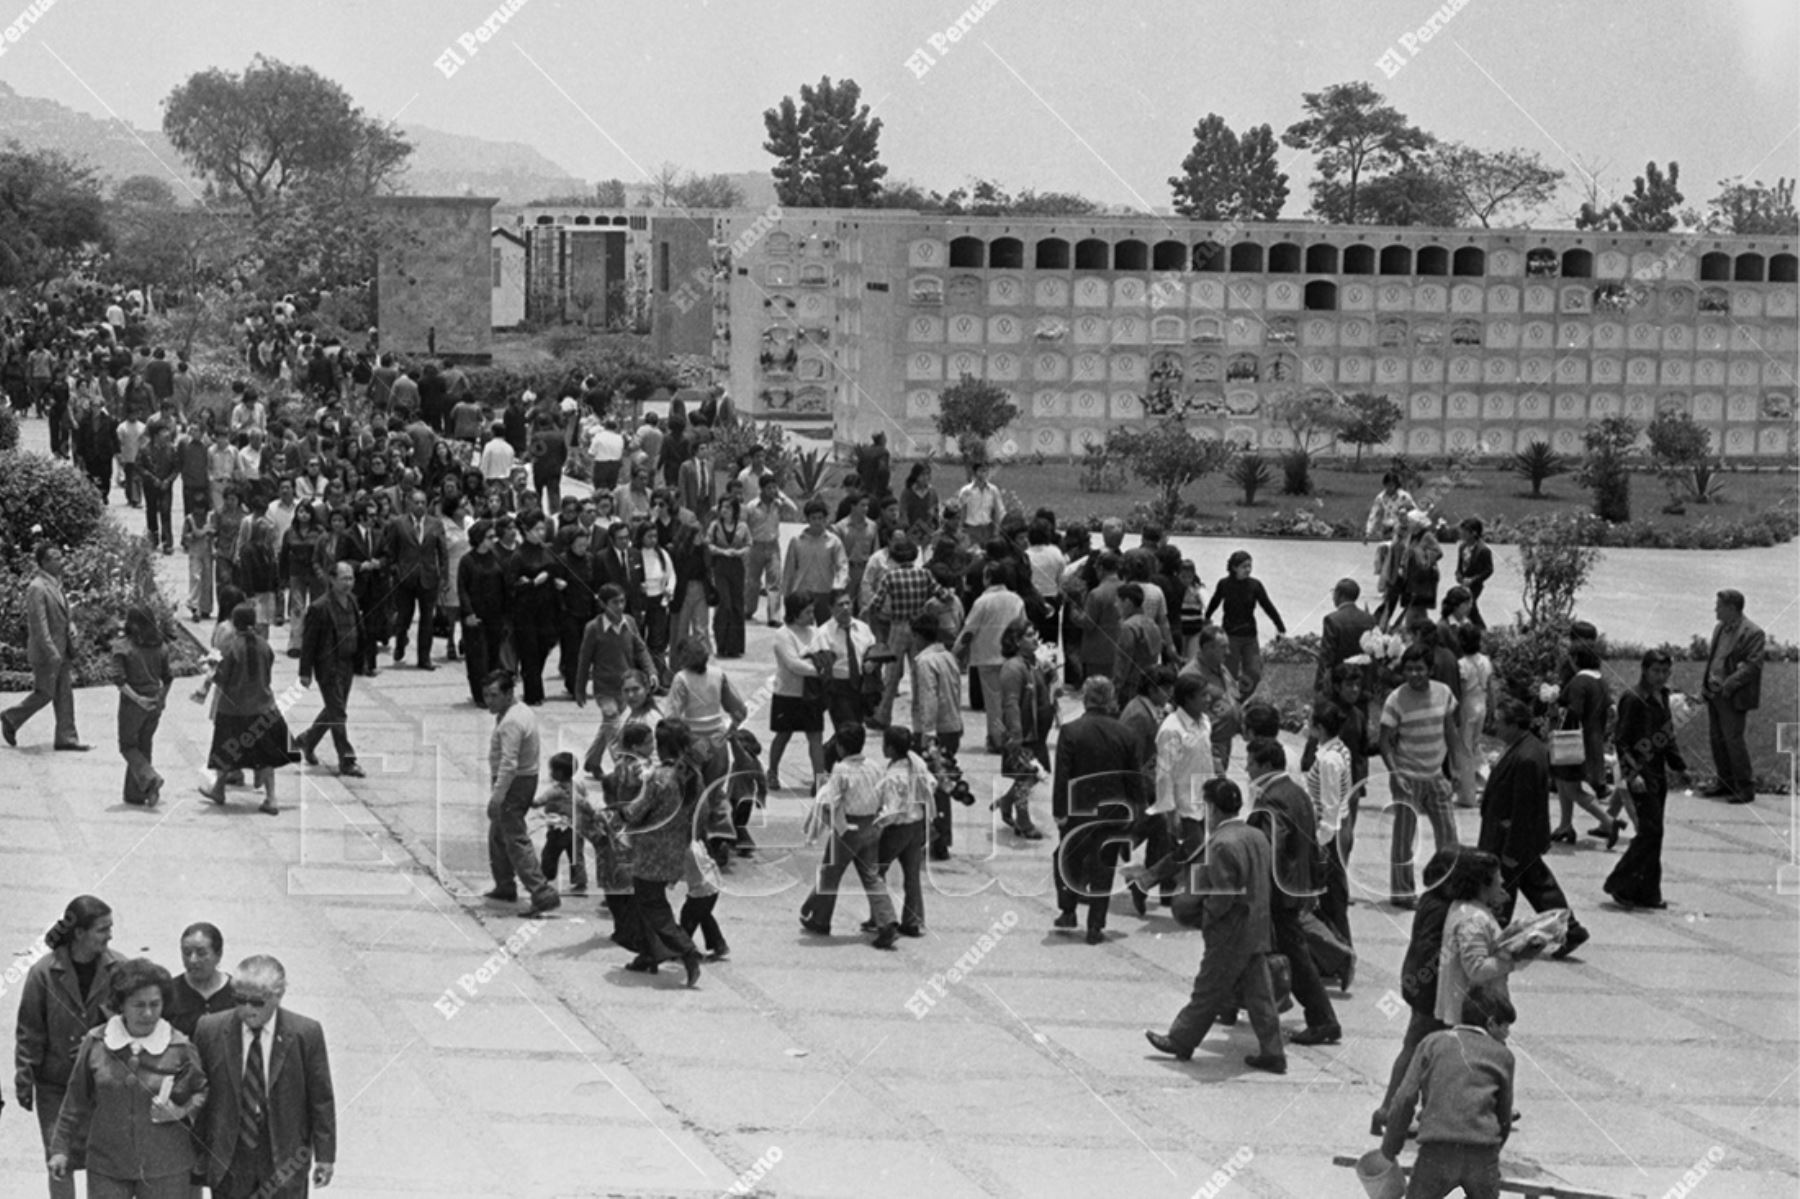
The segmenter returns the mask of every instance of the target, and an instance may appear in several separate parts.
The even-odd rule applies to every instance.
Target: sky
[[[1534,223],[1562,225],[1579,200],[1573,181],[1591,169],[1610,196],[1628,188],[1648,159],[1680,161],[1688,205],[1701,206],[1722,178],[1800,175],[1800,5],[1791,0],[1468,0],[1438,8],[1424,0],[1134,0],[885,0],[875,3],[764,0],[526,0],[470,55],[457,45],[512,0],[294,0],[281,6],[216,0],[59,0],[0,54],[0,77],[20,92],[145,126],[160,125],[162,98],[195,70],[241,70],[257,52],[312,67],[341,84],[369,114],[485,138],[526,142],[579,178],[642,180],[665,160],[700,172],[768,169],[761,112],[822,75],[854,78],[884,126],[879,145],[891,177],[946,191],[980,175],[1011,189],[1065,190],[1136,208],[1163,206],[1198,119],[1216,110],[1236,129],[1267,122],[1278,132],[1301,117],[1301,93],[1355,79],[1368,80],[1416,124],[1440,137],[1488,148],[1527,147],[1572,176],[1566,194]],[[1304,215],[1308,157],[1288,150],[1289,218]],[[0,24],[13,22],[27,0],[0,0]],[[1449,15],[1428,42],[1415,33],[1440,11]],[[980,13],[954,43],[946,31],[968,12]],[[464,59],[451,75],[437,65],[448,49]]]

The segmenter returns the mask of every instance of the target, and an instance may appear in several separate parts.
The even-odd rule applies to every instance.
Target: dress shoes
[[[339,777],[354,778],[366,778],[365,770],[357,763],[353,761],[340,764],[338,771]]]
[[[1075,913],[1071,912],[1062,912],[1053,920],[1053,928],[1061,930],[1073,930],[1079,925]]]
[[[1154,1031],[1146,1030],[1145,1037],[1149,1044],[1160,1052],[1173,1057],[1179,1061],[1190,1061],[1192,1057],[1192,1050],[1179,1047],[1168,1035]]]
[[[1560,960],[1569,957],[1591,938],[1591,934],[1585,926],[1575,926],[1567,935],[1562,945],[1551,955],[1555,959]]]
[[[17,747],[17,731],[11,723],[0,717],[0,735],[8,746]]]
[[[519,910],[519,917],[529,919],[537,918],[557,909],[562,905],[561,896],[554,891],[549,891],[539,896],[535,897]]]
[[[1305,1046],[1338,1044],[1342,1038],[1341,1027],[1335,1023],[1317,1026],[1310,1026],[1288,1035],[1287,1039],[1290,1044]]]
[[[54,745],[53,750],[60,752],[89,752],[92,747],[86,744],[77,742],[68,742],[66,743],[58,743]]]
[[[879,950],[894,950],[900,934],[899,924],[891,923],[880,929],[873,943],[873,947]]]
[[[516,902],[518,896],[516,890],[512,888],[495,887],[484,893],[482,899],[497,902]]]
[[[1106,939],[1105,930],[1102,928],[1090,927],[1087,931],[1085,940],[1088,945],[1099,945],[1104,943]]]
[[[1284,1076],[1287,1071],[1287,1060],[1284,1054],[1254,1054],[1247,1055],[1244,1059],[1246,1065],[1254,1069]]]
[[[818,923],[802,916],[800,921],[801,927],[806,931],[821,936],[831,936],[830,927]]]

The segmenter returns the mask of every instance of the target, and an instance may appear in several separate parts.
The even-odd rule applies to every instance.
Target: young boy
[[[1383,1154],[1396,1161],[1404,1145],[1414,1106],[1422,1101],[1418,1139],[1420,1144],[1407,1191],[1408,1199],[1436,1199],[1460,1187],[1473,1199],[1500,1195],[1500,1149],[1510,1134],[1513,1113],[1514,1057],[1504,1043],[1517,1014],[1509,1001],[1498,992],[1477,988],[1464,1001],[1459,1024],[1429,1036],[1421,1043],[1394,1098],[1382,1145]]]
[[[556,879],[561,858],[566,854],[570,860],[571,894],[587,895],[588,885],[585,844],[593,818],[592,808],[588,801],[585,781],[575,777],[575,763],[572,753],[560,752],[551,757],[549,763],[550,781],[534,799],[533,806],[544,810],[549,827],[541,857],[541,868],[546,878],[552,882]]]

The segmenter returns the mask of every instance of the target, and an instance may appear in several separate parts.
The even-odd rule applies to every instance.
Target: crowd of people
[[[484,408],[458,368],[344,360],[300,336],[301,395],[273,417],[254,383],[240,383],[225,414],[167,387],[166,353],[141,346],[109,389],[77,400],[73,452],[93,451],[92,415],[142,427],[89,470],[104,493],[119,465],[155,545],[172,553],[171,498],[179,480],[193,618],[217,618],[210,801],[249,774],[275,814],[274,772],[332,739],[340,774],[360,776],[346,715],[352,681],[391,665],[465,664],[469,701],[491,712],[488,898],[539,917],[562,904],[556,877],[565,858],[574,894],[597,882],[634,972],[679,962],[688,985],[729,950],[717,913],[721,873],[755,850],[756,810],[773,791],[807,796],[807,833],[825,844],[817,884],[798,911],[806,932],[830,936],[842,877],[853,870],[870,907],[863,930],[881,950],[926,930],[924,863],[952,855],[954,804],[975,802],[961,760],[980,752],[997,758],[995,809],[1021,849],[1055,826],[1056,927],[1104,942],[1118,872],[1139,916],[1155,901],[1203,929],[1206,947],[1190,1002],[1152,1045],[1185,1060],[1213,1026],[1247,1011],[1260,1043],[1252,1068],[1285,1071],[1285,1043],[1334,1044],[1342,1035],[1326,982],[1348,992],[1356,967],[1348,910],[1360,892],[1415,911],[1412,948],[1430,967],[1408,985],[1415,1016],[1375,1126],[1387,1136],[1454,1056],[1432,1037],[1500,1037],[1515,1017],[1503,976],[1545,947],[1506,939],[1518,895],[1543,914],[1571,907],[1547,861],[1552,843],[1575,840],[1573,807],[1589,810],[1608,849],[1636,829],[1605,889],[1619,905],[1659,908],[1663,811],[1671,771],[1681,771],[1666,655],[1646,655],[1638,685],[1614,697],[1600,674],[1597,630],[1574,623],[1553,699],[1501,693],[1478,604],[1494,565],[1478,518],[1462,522],[1454,579],[1440,600],[1440,531],[1390,476],[1369,513],[1381,602],[1370,612],[1354,578],[1334,584],[1298,760],[1262,690],[1264,626],[1288,630],[1248,551],[1233,552],[1212,588],[1160,530],[1060,523],[1053,511],[1018,512],[983,463],[949,496],[920,462],[896,491],[884,437],[859,447],[840,499],[792,499],[766,447],[727,457],[710,447],[736,419],[723,395],[625,430],[617,412],[582,386]],[[1739,802],[1753,795],[1742,724],[1758,698],[1763,635],[1721,591],[1705,691],[1722,789]],[[151,743],[171,682],[153,618],[134,612],[116,649],[126,801],[153,807],[161,791]],[[54,547],[41,548],[34,588],[50,640],[33,697],[0,717],[8,743],[38,706],[58,705],[57,747],[83,749],[67,713],[67,618]],[[1389,782],[1392,850],[1380,881],[1350,875],[1359,813],[1377,758]],[[563,699],[600,714],[587,752],[542,757],[538,722],[553,654]],[[746,702],[719,663],[750,653],[748,629],[766,621],[771,677],[765,759]],[[323,705],[308,729],[292,736],[273,693],[274,629],[287,626],[286,652]],[[1499,1116],[1481,1126],[1496,1148],[1512,1124],[1509,1092],[1496,1091]],[[574,448],[591,462],[591,488],[562,492]],[[1569,913],[1552,950],[1566,958],[1590,936]],[[1422,816],[1435,849],[1420,886],[1413,873]],[[1300,1007],[1305,1025],[1284,1034],[1276,1015],[1283,992]],[[1371,631],[1404,638],[1396,660],[1366,650]],[[1479,809],[1476,845],[1460,844],[1457,808]],[[795,736],[806,744],[797,788],[781,772]],[[1082,714],[1064,723],[1058,694],[1078,694]],[[155,1037],[145,1000],[129,1037]],[[533,810],[551,825],[541,849],[528,833]],[[137,967],[135,996],[164,985]],[[964,722],[968,709],[983,713],[979,745]],[[1505,746],[1490,764],[1481,746],[1490,733]],[[887,892],[897,862],[902,904]]]

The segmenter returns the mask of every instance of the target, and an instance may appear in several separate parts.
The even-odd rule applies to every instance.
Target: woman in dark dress
[[[742,509],[741,501],[729,497],[721,501],[708,532],[711,551],[713,588],[715,593],[713,620],[713,633],[717,658],[740,658],[745,652],[745,621],[744,598],[745,561],[750,545],[749,528],[741,519]]]
[[[259,810],[270,815],[280,814],[275,799],[275,770],[293,761],[287,724],[275,701],[270,683],[274,652],[256,632],[255,608],[246,601],[231,611],[233,631],[225,646],[214,679],[219,695],[208,766],[219,774],[211,787],[198,788],[213,804],[224,805],[227,774],[235,770],[252,770],[265,798]]]
[[[509,562],[506,575],[511,599],[513,640],[519,663],[523,701],[530,706],[542,705],[544,698],[542,674],[547,657],[558,636],[559,592],[569,586],[559,563],[545,543],[546,519],[542,510],[529,509],[517,518],[523,540]]]
[[[171,1026],[191,1038],[202,1016],[232,1010],[236,1005],[236,995],[231,976],[219,968],[222,957],[223,941],[221,931],[211,923],[200,922],[189,925],[182,933],[180,945],[184,971],[174,977],[163,1015]]]
[[[589,551],[590,533],[572,522],[558,530],[555,539],[555,556],[561,568],[566,585],[558,593],[558,625],[559,671],[567,694],[573,696],[579,650],[586,625],[599,611],[596,588],[593,583],[594,562]]]
[[[505,562],[498,551],[498,540],[493,523],[484,519],[474,522],[469,531],[469,549],[457,567],[458,609],[463,626],[463,653],[472,702],[479,706],[484,704],[483,689],[487,673],[499,666],[508,631],[508,594]]]
[[[1687,768],[1678,748],[1669,701],[1668,680],[1673,666],[1670,655],[1654,649],[1643,656],[1639,684],[1620,696],[1614,737],[1622,785],[1627,787],[1635,804],[1636,825],[1632,841],[1604,884],[1605,891],[1620,905],[1661,909],[1667,906],[1661,891],[1661,854],[1670,769],[1685,773]]]

